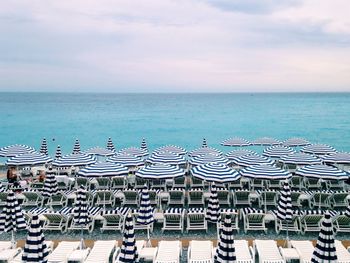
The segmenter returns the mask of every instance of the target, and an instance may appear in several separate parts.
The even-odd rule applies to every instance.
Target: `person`
[[[45,181],[46,177],[45,171],[43,170],[41,170],[38,178],[37,181],[43,183]]]
[[[13,185],[15,187],[19,187],[20,185],[18,181],[17,175],[15,167],[12,167],[7,170],[7,177],[8,183]]]

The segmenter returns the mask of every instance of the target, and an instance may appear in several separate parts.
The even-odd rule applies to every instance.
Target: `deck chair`
[[[158,249],[155,261],[155,263],[180,263],[180,255],[182,250],[182,246],[181,241],[177,240],[175,241],[165,241],[163,240],[158,243]]]
[[[16,256],[22,252],[22,249],[20,248],[8,248],[10,249],[5,249],[0,251],[0,262],[9,262],[13,260]]]
[[[94,205],[97,206],[104,206],[108,205],[113,206],[115,205],[115,198],[113,192],[109,190],[97,190],[95,193],[95,200]]]
[[[335,240],[335,245],[337,256],[338,263],[349,263],[350,261],[350,253],[343,245],[341,241],[337,240]]]
[[[67,214],[63,214],[56,212],[54,213],[44,213],[43,216],[44,216],[46,220],[44,222],[43,226],[43,230],[61,231],[61,233],[65,233],[67,231],[69,222],[71,218],[71,216]]]
[[[166,188],[165,180],[152,180],[151,183],[151,189],[158,189],[165,190]]]
[[[255,263],[255,254],[253,248],[250,246],[249,245],[247,240],[235,240],[234,242],[236,258],[236,262],[239,263]]]
[[[151,189],[149,190],[148,191],[150,203],[153,207],[154,206],[158,205],[158,194],[160,191],[161,190]]]
[[[341,232],[343,232],[350,233],[350,218],[344,214],[341,214],[334,219],[333,224],[336,231],[336,233]]]
[[[106,230],[120,231],[122,233],[123,226],[124,220],[124,216],[118,212],[112,212],[110,213],[104,213],[102,214],[103,220],[102,227],[100,228],[101,232],[104,232]]]
[[[69,257],[72,253],[75,250],[79,248],[80,242],[73,242],[65,241],[61,241],[58,245],[48,257],[48,263],[67,262],[67,261]]]
[[[66,207],[68,204],[68,200],[67,196],[62,193],[63,192],[58,192],[58,193],[52,196],[48,199],[48,205],[51,206],[59,206]]]
[[[295,190],[299,190],[300,191],[304,188],[303,179],[302,177],[298,176],[292,176],[290,183],[290,185],[291,189]]]
[[[181,233],[183,233],[184,223],[184,214],[185,210],[182,208],[168,208],[164,213],[164,219],[163,223],[162,232],[164,232],[166,230],[181,231]]]
[[[235,207],[239,205],[246,205],[251,206],[251,201],[250,196],[251,192],[248,190],[238,190],[238,189],[233,192],[233,204]]]
[[[323,218],[323,214],[310,213],[306,213],[300,217],[301,231],[302,235],[303,234],[306,232],[319,232],[321,228],[321,222]]]
[[[70,225],[68,228],[68,230],[86,230],[90,233],[94,230],[95,222],[95,216],[100,214],[101,212],[101,208],[97,207],[89,207],[88,212],[89,222],[86,224],[82,226],[83,225],[78,224],[73,220],[72,219]],[[72,213],[74,213],[74,209],[73,207]]]
[[[302,194],[302,192],[298,191],[296,191],[292,190],[291,192],[291,196],[292,206],[295,207],[301,208],[302,206],[301,200],[300,198]]]
[[[204,206],[205,204],[204,196],[203,191],[203,189],[199,189],[201,188],[197,189],[190,189],[188,192],[188,204],[189,206],[194,205],[199,205]]]
[[[110,262],[110,258],[113,254],[114,251],[119,251],[119,249],[117,246],[117,242],[114,240],[98,240],[94,242],[94,245],[91,250],[88,256],[85,260],[84,263],[108,263]]]
[[[262,190],[259,199],[259,206],[261,207],[266,205],[267,206],[277,206],[278,198],[279,195],[277,191],[269,190],[264,190],[263,192]]]
[[[281,188],[281,181],[279,180],[267,180],[266,182],[267,188],[273,190],[271,189],[277,190],[275,189],[280,190]]]
[[[186,188],[186,177],[184,176],[180,176],[182,177],[177,177],[173,179],[172,184],[172,188]]]
[[[322,185],[320,180],[318,179],[308,178],[304,178],[304,185],[306,189],[311,190],[318,190],[322,189]]]
[[[207,232],[208,230],[207,221],[205,218],[206,213],[205,209],[199,208],[197,209],[191,208],[189,209],[188,209],[186,217],[187,219],[187,224],[186,231],[189,232],[189,230],[204,230]]]
[[[250,187],[253,189],[263,189],[264,187],[264,180],[258,179],[252,179],[251,182]]]
[[[138,195],[138,191],[134,190],[130,189],[132,190],[125,190],[123,191],[124,195],[124,200],[123,198],[122,204],[123,206],[128,205],[133,205],[137,206],[138,204],[139,197]]]
[[[143,189],[145,185],[146,183],[147,185],[147,180],[146,180],[142,178],[136,177],[135,182],[134,188],[137,189]]]
[[[265,223],[265,213],[261,210],[256,209],[252,208],[244,208],[242,209],[241,210],[241,214],[243,218],[244,233],[245,232],[246,234],[248,230],[254,230],[252,231],[258,230],[263,231],[267,234],[267,229]]]
[[[68,181],[67,183],[64,181],[59,181],[61,182],[57,182],[57,188],[60,192],[61,189],[62,191],[69,190],[71,186],[71,184],[70,186]]]
[[[324,183],[326,183],[326,186],[328,190],[339,190],[337,191],[342,190],[340,191],[344,190],[344,181],[332,180],[328,180]]]
[[[291,247],[295,248],[300,257],[300,262],[303,263],[311,263],[311,259],[314,251],[314,247],[311,241],[307,240],[291,240],[290,243]]]
[[[169,193],[168,206],[171,205],[180,205],[184,206],[185,204],[185,191],[184,189],[176,188],[178,189],[173,189],[169,190]]]
[[[41,194],[40,192],[29,191],[25,191],[21,193],[24,195],[24,199],[22,205],[23,206],[43,206],[44,202],[44,198]]]
[[[5,206],[6,204],[7,197],[8,193],[6,192],[0,192],[0,207]]]
[[[276,241],[272,240],[254,240],[253,244],[255,252],[259,255],[259,263],[272,263],[270,262],[279,263],[285,263],[285,261],[280,253],[280,250],[278,249]]]
[[[101,190],[106,190],[110,189],[111,183],[111,179],[109,178],[103,177],[100,177],[96,178],[97,185],[95,185],[96,189]]]
[[[123,177],[119,176],[117,177],[112,177],[111,189],[125,189],[127,187],[127,183],[124,176]]]
[[[237,231],[238,233],[239,231],[239,218],[238,211],[234,209],[221,209],[220,212],[220,219],[217,225],[218,231],[218,233],[220,233],[219,230],[223,227],[226,215],[229,214],[231,218],[231,223],[232,229]]]
[[[76,177],[75,181],[75,185],[74,187],[75,189],[79,189],[80,186],[84,186],[86,188],[84,189],[90,190],[90,180],[88,178],[82,177]]]
[[[204,189],[205,185],[203,180],[200,179],[195,177],[191,177],[190,180],[190,188],[200,188]]]
[[[314,195],[312,196],[310,204],[310,208],[313,209],[314,207],[318,208],[319,206],[321,207],[328,208],[330,207],[329,198],[330,198],[332,194],[330,192],[326,192],[320,191],[322,192],[317,191],[319,192],[314,192]]]
[[[217,194],[220,206],[223,205],[231,206],[230,205],[230,193],[227,189],[221,188],[217,188]]]
[[[348,199],[349,193],[347,192],[342,191],[340,192],[336,192],[332,194],[329,198],[329,203],[332,208],[339,207],[347,207],[348,205]]]
[[[234,189],[232,190],[241,189],[243,188],[243,185],[240,179],[229,183],[228,184],[228,189],[230,190]]]
[[[148,230],[148,228],[151,234],[153,231],[154,222],[151,222],[153,223],[147,225],[138,223],[137,221],[138,215],[138,211],[134,209],[132,214],[134,219],[134,229],[137,230]],[[154,210],[153,208],[152,213],[154,216],[155,209]]]
[[[275,230],[278,235],[281,231],[286,231],[300,233],[300,217],[298,212],[296,211],[295,210],[292,216],[292,219],[289,221],[288,222],[284,220],[283,221],[277,218],[277,210],[270,211],[275,217]]]
[[[13,246],[12,245],[11,241],[0,241],[0,251],[4,250],[5,249],[9,249]]]
[[[193,240],[189,242],[187,257],[189,257],[188,258],[187,262],[192,263],[213,263],[214,253],[213,245],[212,241],[201,241]]]

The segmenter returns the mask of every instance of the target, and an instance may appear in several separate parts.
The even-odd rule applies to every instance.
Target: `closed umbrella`
[[[286,180],[283,185],[283,187],[280,193],[279,199],[277,205],[277,218],[282,221],[285,221],[287,224],[287,241],[288,239],[288,224],[292,219],[292,212],[293,214],[292,207],[291,192],[288,181]]]
[[[119,262],[138,262],[138,256],[135,237],[134,225],[132,215],[129,213],[126,217],[124,227],[124,231],[122,244],[120,253],[119,258]]]
[[[226,183],[236,181],[240,179],[241,175],[235,170],[223,164],[213,163],[207,163],[209,164],[205,164],[193,167],[190,171],[192,175],[193,176],[202,180],[209,181],[207,182]]]
[[[77,154],[81,153],[81,149],[79,140],[77,139],[76,138],[75,143],[73,149],[72,154]]]
[[[147,225],[148,226],[147,231],[147,233],[148,243],[150,239],[149,232],[149,225],[153,223],[154,221],[153,213],[153,209],[150,203],[150,199],[148,191],[147,186],[144,186],[141,193],[140,206],[137,217],[136,222],[143,225]]]
[[[226,214],[224,222],[223,227],[220,232],[220,237],[214,258],[214,262],[219,263],[231,263],[236,262],[236,257],[234,241],[233,230],[231,222],[231,216]]]
[[[350,204],[349,204],[345,212],[345,215],[349,217],[350,217]]]
[[[109,137],[107,142],[106,149],[111,150],[109,151],[115,152],[115,147],[113,142],[111,138],[112,137]]]
[[[202,144],[202,148],[204,148],[208,147],[207,142],[205,138],[203,138]]]
[[[51,162],[53,159],[50,157],[44,154],[35,152],[31,152],[33,153],[28,153],[22,154],[9,158],[6,163],[7,165],[16,166],[31,166],[43,164]]]
[[[84,187],[82,186],[81,185],[77,192],[76,202],[74,207],[73,210],[73,217],[74,223],[81,226],[81,238],[80,249],[82,249],[86,246],[84,245],[83,232],[83,227],[87,225],[90,221],[90,217],[88,211],[87,193]]]
[[[210,163],[217,163],[227,165],[229,164],[229,160],[226,158],[220,155],[210,154],[206,154],[204,155],[196,156],[191,158],[189,162],[192,166],[193,166]]]
[[[55,155],[55,159],[58,159],[62,157],[62,154],[60,145],[58,145],[56,149]]]
[[[44,138],[42,141],[40,149],[40,151],[39,151],[41,154],[48,155],[48,153],[47,140]]]
[[[49,198],[58,193],[58,184],[55,175],[51,174],[47,174],[45,180],[43,188],[42,195]]]
[[[205,217],[207,221],[218,224],[217,223],[220,218],[220,207],[218,198],[217,189],[215,183],[212,183],[210,197],[208,202],[208,206]]]
[[[221,143],[221,145],[225,146],[236,147],[250,146],[251,144],[248,140],[241,138],[233,137],[235,138],[231,138],[226,140]]]
[[[35,149],[29,146],[25,145],[16,144],[14,145],[7,146],[0,148],[0,157],[13,157],[21,154],[25,154],[35,152]]]
[[[140,149],[148,153],[148,148],[145,138],[143,138],[141,144],[140,148],[142,148]]]

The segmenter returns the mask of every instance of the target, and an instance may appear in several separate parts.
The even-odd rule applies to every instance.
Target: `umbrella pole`
[[[12,249],[15,249],[16,247],[15,234],[13,229],[11,232],[11,245]]]
[[[147,228],[147,244],[146,242],[147,247],[151,247],[152,245],[151,246],[150,235],[150,225],[148,225]]]
[[[80,246],[80,250],[83,250],[85,248],[83,236],[83,226],[81,226],[81,239]]]
[[[286,225],[287,223],[286,233],[287,237],[286,238],[286,247],[288,247],[289,243],[289,231],[288,233],[289,229],[288,231],[289,225],[288,227],[289,223],[287,219]]]

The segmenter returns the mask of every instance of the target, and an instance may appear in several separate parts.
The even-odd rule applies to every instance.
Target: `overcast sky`
[[[0,4],[0,91],[73,91],[138,92],[175,92],[310,91],[350,91],[350,0],[344,0],[123,0],[2,0]]]

